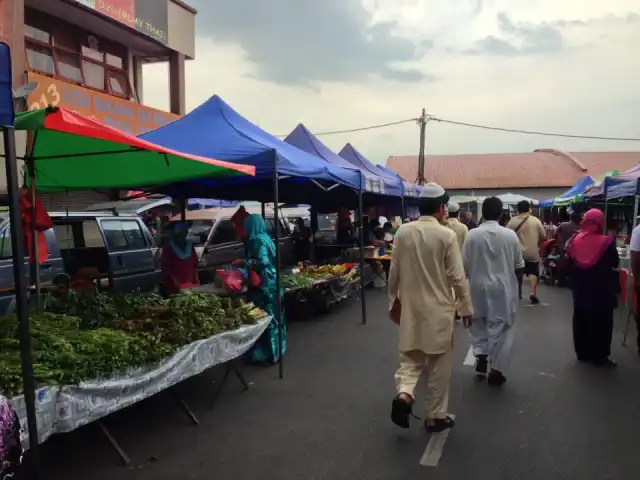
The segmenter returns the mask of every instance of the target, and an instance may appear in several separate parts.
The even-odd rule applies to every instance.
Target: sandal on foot
[[[398,396],[392,401],[391,419],[394,424],[403,428],[410,428],[410,416],[413,416],[412,409],[412,404],[408,403]]]
[[[500,386],[504,384],[507,380],[505,376],[500,372],[494,370],[489,373],[488,378],[487,380],[489,385],[494,386]]]
[[[428,425],[425,420],[425,426],[426,430],[430,433],[438,433],[454,427],[455,423],[454,418],[448,415],[442,419],[434,419],[432,425]]]
[[[476,364],[475,371],[479,374],[486,374],[488,370],[488,360],[487,355],[478,355],[476,358]]]

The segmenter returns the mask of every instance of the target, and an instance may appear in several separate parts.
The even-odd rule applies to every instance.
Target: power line
[[[640,138],[608,137],[583,135],[565,134],[514,129],[469,123],[450,120],[429,116],[429,120],[455,125],[488,130],[522,134],[544,136],[568,138],[597,140],[620,141],[631,141],[636,142],[640,141]]]
[[[618,137],[611,137],[588,135],[583,135],[547,132],[517,129],[494,126],[464,122],[446,119],[430,115],[426,115],[426,121],[432,121],[454,125],[487,130],[528,135],[546,136],[551,137],[581,139],[611,141],[619,141],[640,142],[640,138]],[[314,133],[315,136],[322,136],[351,133],[383,128],[414,122],[420,125],[420,118],[411,118],[403,120],[355,128]],[[286,138],[288,134],[275,135],[279,138]]]
[[[314,132],[314,136],[319,136],[341,134],[357,132],[370,130],[388,127],[402,124],[412,122],[418,122],[420,118],[411,118],[408,119],[392,122],[350,129],[330,131],[323,132],[317,133]],[[287,137],[290,134],[286,134],[282,135],[276,135],[276,137],[281,138]]]

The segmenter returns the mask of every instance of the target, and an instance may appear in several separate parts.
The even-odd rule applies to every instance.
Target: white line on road
[[[421,458],[420,463],[422,466],[433,467],[437,467],[443,451],[443,449],[451,429],[446,430],[438,433],[431,434],[429,441]],[[450,415],[452,419],[456,419],[454,415]]]
[[[539,304],[531,304],[523,305],[526,307],[547,307],[550,305],[547,303],[541,303]]]
[[[476,360],[473,352],[473,348],[474,347],[470,346],[463,363],[463,365],[467,366],[471,366],[475,365]]]

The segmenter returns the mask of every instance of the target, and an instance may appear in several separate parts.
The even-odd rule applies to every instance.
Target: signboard
[[[8,42],[8,33],[5,25],[10,23],[8,16],[7,0],[0,0],[0,41],[4,42]]]
[[[76,2],[111,18],[147,35],[152,38],[166,45],[168,41],[168,0],[76,0]]]
[[[179,116],[109,95],[35,73],[28,72],[28,82],[38,82],[38,87],[28,97],[27,101],[29,109],[32,110],[54,106],[64,107],[81,115],[93,118],[113,127],[134,135],[138,135],[165,125],[178,118]]]

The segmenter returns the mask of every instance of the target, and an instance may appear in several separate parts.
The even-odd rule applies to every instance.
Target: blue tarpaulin
[[[640,189],[640,185],[638,179],[633,180],[629,180],[612,186],[607,186],[607,193],[606,197],[608,200],[629,197],[633,197],[639,193]]]
[[[12,126],[14,123],[14,109],[12,85],[12,74],[10,48],[6,43],[0,42],[0,126]]]
[[[376,168],[377,167],[361,154],[348,142],[338,154],[342,158],[348,161],[349,163],[363,171],[379,177],[384,184],[383,190],[386,195],[399,197],[403,196],[403,186],[402,181],[398,176],[390,175]]]
[[[558,204],[569,204],[574,202],[575,197],[584,193],[586,189],[594,183],[594,180],[589,176],[582,176],[575,185],[565,192],[558,196],[552,199],[541,201],[539,203],[539,207],[548,208]]]
[[[158,129],[146,133],[140,136],[144,140],[182,152],[235,163],[252,165],[256,167],[256,177],[233,178],[216,180],[194,180],[162,190],[173,196],[205,196],[210,192],[218,198],[238,198],[261,201],[272,201],[272,191],[269,183],[273,179],[274,167],[279,176],[288,178],[281,182],[280,201],[300,201],[295,197],[305,187],[317,195],[321,189],[309,189],[309,182],[314,181],[327,186],[339,184],[354,189],[360,189],[359,173],[330,164],[291,145],[269,134],[243,117],[216,95],[193,111],[179,119]]]
[[[359,187],[361,182],[363,192],[366,192],[387,195],[383,181],[378,175],[364,171],[333,152],[327,147],[302,124],[300,124],[285,138],[285,142],[321,159],[328,164],[339,166],[345,169],[356,173],[359,178]]]
[[[241,203],[239,201],[231,200],[221,200],[201,198],[189,198],[188,201],[188,207],[193,208],[214,208],[218,207],[223,208],[232,208],[237,206]]]
[[[418,198],[420,194],[420,186],[413,183],[407,182],[399,175],[392,170],[386,167],[377,164],[377,168],[383,172],[395,176],[401,180],[403,185],[403,190],[405,198]]]

